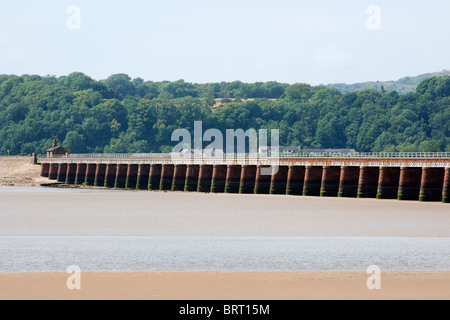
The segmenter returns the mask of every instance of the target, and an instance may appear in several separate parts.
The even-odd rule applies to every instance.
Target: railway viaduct
[[[352,155],[341,155],[331,154],[266,157],[246,155],[225,156],[220,158],[171,156],[167,154],[76,154],[53,158],[39,156],[37,160],[41,167],[41,175],[62,184],[91,186],[120,189],[226,193],[257,194],[280,194],[298,196],[341,197],[368,198],[449,202],[450,178],[450,153],[360,153]]]

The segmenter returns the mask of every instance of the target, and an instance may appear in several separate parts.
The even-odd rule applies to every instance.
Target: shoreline
[[[370,274],[359,272],[157,272],[144,272],[81,272],[81,290],[68,290],[66,283],[70,275],[65,273],[24,273],[0,274],[0,300],[26,300],[161,300],[317,300],[446,300],[450,299],[450,272],[381,272],[381,290],[368,290],[367,284]]]

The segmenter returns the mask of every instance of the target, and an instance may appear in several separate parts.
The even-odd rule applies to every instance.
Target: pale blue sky
[[[247,82],[265,81],[302,82],[313,84],[344,82],[351,83],[372,80],[394,80],[405,76],[450,69],[450,0],[411,1],[387,0],[201,0],[16,0],[0,2],[0,74],[16,74],[65,75],[75,71],[83,72],[99,80],[115,73],[126,73],[132,76],[154,81],[183,79],[201,83],[239,80]],[[368,30],[366,22],[369,17],[366,11],[370,5],[377,5],[381,10],[381,30]],[[67,9],[69,5],[78,5],[81,11],[81,30],[69,30],[66,25],[69,16]]]

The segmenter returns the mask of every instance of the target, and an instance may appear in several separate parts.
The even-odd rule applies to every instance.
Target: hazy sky
[[[0,2],[0,74],[14,74],[65,75],[75,71],[83,72],[96,79],[103,79],[114,73],[126,73],[132,76],[154,81],[183,79],[201,83],[239,80],[247,82],[266,81],[319,84],[342,82],[349,83],[371,80],[395,80],[405,76],[450,69],[450,0],[369,0],[139,0],[15,0]],[[375,4],[381,12],[379,21],[368,8]],[[367,24],[368,20],[382,29],[371,30]],[[67,10],[72,5],[78,6],[79,12]]]

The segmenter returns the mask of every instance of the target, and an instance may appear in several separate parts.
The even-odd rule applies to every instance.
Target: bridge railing
[[[123,153],[85,154],[70,154],[63,158],[96,158],[100,159],[104,158],[143,159],[181,159],[186,158],[193,159],[198,158],[221,159],[243,158],[254,159],[297,159],[320,158],[373,159],[406,159],[450,159],[450,152],[386,152],[354,153],[337,153],[325,152],[323,153],[304,153],[290,154],[286,153],[272,154],[263,153],[253,154],[217,154],[213,156],[210,154],[195,153],[191,154],[145,153],[133,153],[127,154]],[[46,156],[39,156],[39,158],[46,158]]]

